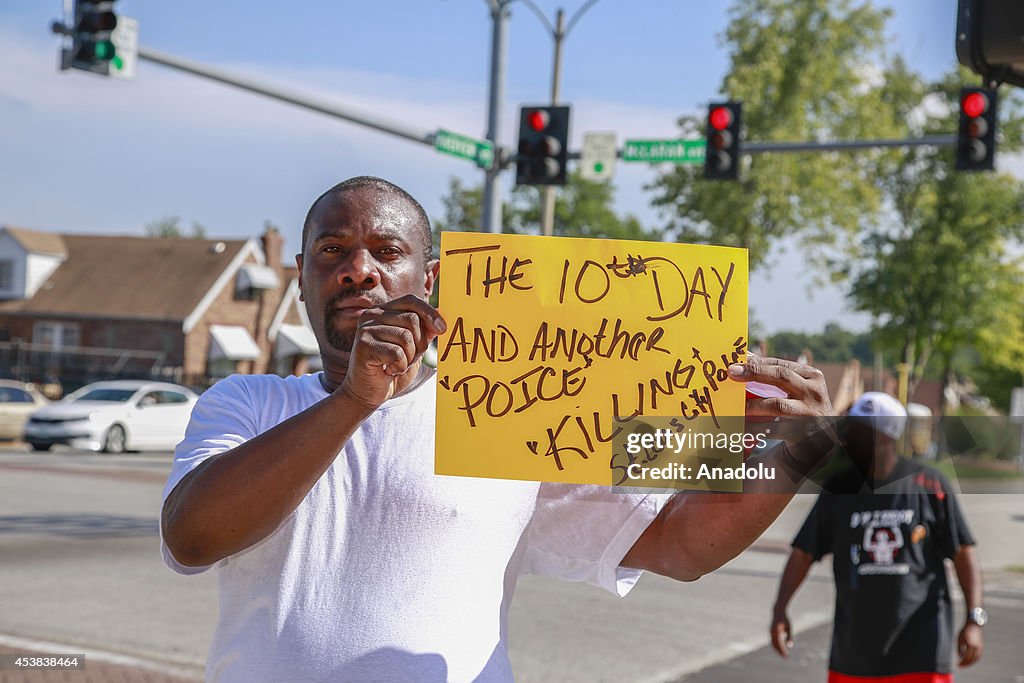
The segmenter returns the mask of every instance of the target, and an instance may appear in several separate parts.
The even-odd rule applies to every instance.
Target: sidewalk
[[[0,670],[0,683],[200,683],[203,677],[186,677],[174,676],[136,667],[96,661],[86,657],[86,665],[84,670],[34,670],[30,671]],[[41,655],[50,653],[30,652],[13,648],[0,646],[0,654],[12,654]]]

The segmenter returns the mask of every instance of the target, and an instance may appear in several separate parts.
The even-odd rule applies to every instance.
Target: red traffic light
[[[738,101],[708,103],[705,136],[706,141],[705,152],[704,177],[710,180],[737,180],[738,176],[741,151],[742,103]]]
[[[548,112],[544,110],[536,110],[528,113],[528,124],[534,131],[541,132],[547,128],[550,122],[550,118]]]
[[[960,94],[960,104],[959,121],[955,159],[955,169],[962,171],[994,171],[997,120],[996,113],[998,95],[996,89],[970,88],[962,88]]]
[[[717,107],[710,112],[709,119],[710,125],[716,130],[721,131],[726,129],[733,123],[733,115],[730,109],[726,107]]]
[[[516,185],[565,185],[567,181],[568,153],[567,149],[568,139],[570,107],[563,105],[535,105],[521,107],[519,117],[518,154],[516,160]]]
[[[972,118],[980,116],[988,110],[989,104],[988,98],[982,93],[976,91],[968,94],[963,98],[961,104],[963,113]]]

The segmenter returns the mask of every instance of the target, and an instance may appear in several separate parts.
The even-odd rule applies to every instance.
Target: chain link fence
[[[0,343],[0,377],[36,384],[49,399],[55,400],[89,383],[102,380],[135,379],[172,382],[184,385],[200,393],[208,388],[218,379],[204,374],[184,373],[182,368],[165,364],[166,353],[125,349],[50,345],[13,340]]]

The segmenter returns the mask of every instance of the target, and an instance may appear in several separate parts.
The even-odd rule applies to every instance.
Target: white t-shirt
[[[624,596],[642,573],[617,566],[628,550],[661,509],[665,496],[617,493],[608,488],[443,476],[433,474],[435,383],[433,378],[414,391],[390,400],[364,421],[294,513],[268,538],[218,563],[221,612],[207,663],[207,680],[244,683],[267,681],[512,681],[507,649],[507,611],[519,574],[538,574],[591,583]],[[207,458],[241,444],[327,397],[317,377],[234,376],[221,381],[200,397],[184,439],[177,448],[164,499],[186,474]],[[206,570],[179,565],[162,542],[165,563],[185,575]]]

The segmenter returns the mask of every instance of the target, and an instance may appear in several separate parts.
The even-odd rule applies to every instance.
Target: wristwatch
[[[976,607],[968,612],[967,621],[970,623],[974,623],[980,627],[984,627],[988,620],[987,612],[982,607]]]

